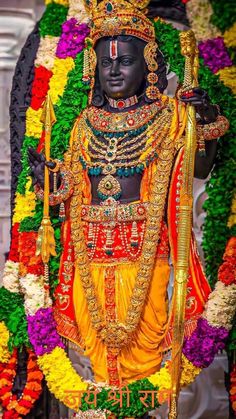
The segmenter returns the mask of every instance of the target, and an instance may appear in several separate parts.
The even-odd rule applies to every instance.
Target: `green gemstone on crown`
[[[106,9],[108,13],[111,13],[113,9],[113,6],[110,2],[106,4]]]

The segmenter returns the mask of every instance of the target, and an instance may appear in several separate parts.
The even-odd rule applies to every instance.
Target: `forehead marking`
[[[111,40],[110,43],[110,57],[112,60],[116,60],[118,57],[118,41],[116,40]]]

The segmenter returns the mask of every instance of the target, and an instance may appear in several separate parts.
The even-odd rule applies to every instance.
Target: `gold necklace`
[[[128,139],[127,133],[122,139],[113,137],[108,140],[106,144],[95,136],[90,128],[86,123],[84,119],[81,124],[81,128],[84,133],[86,138],[89,139],[87,148],[79,138],[79,141],[83,152],[89,156],[89,161],[86,162],[89,167],[96,167],[98,164],[104,168],[103,174],[111,174],[115,173],[115,169],[125,165],[125,166],[130,167],[135,166],[143,161],[142,156],[147,153],[148,149],[152,150],[157,149],[159,145],[165,136],[171,119],[171,114],[169,108],[164,110],[158,119],[158,123],[155,121],[141,134],[130,141],[123,143],[124,139]],[[155,136],[153,142],[148,142],[146,138],[151,138]],[[105,169],[108,164],[109,170]],[[156,139],[158,136],[158,142]]]
[[[97,130],[107,132],[114,132],[128,131],[140,128],[154,118],[169,102],[169,98],[162,96],[162,99],[160,101],[156,102],[139,107],[135,110],[123,112],[113,113],[108,112],[105,110],[94,107],[90,107],[85,110],[84,113],[85,118],[87,118],[92,126]]]
[[[147,222],[142,252],[140,259],[139,268],[126,318],[124,323],[114,322],[114,321],[107,323],[101,306],[98,301],[90,269],[90,263],[86,247],[81,218],[82,196],[82,166],[79,160],[80,154],[80,146],[76,138],[72,146],[71,168],[75,180],[74,193],[71,200],[70,213],[72,225],[72,236],[75,252],[75,262],[78,267],[82,284],[86,298],[92,325],[97,332],[98,336],[102,339],[107,347],[117,353],[128,342],[135,330],[140,320],[153,271],[157,246],[160,235],[160,231],[161,221],[163,217],[169,182],[169,178],[174,158],[174,143],[168,134],[163,140],[160,150],[159,158],[157,161],[156,172],[153,179],[150,201],[147,213]],[[79,123],[77,127],[79,131]]]

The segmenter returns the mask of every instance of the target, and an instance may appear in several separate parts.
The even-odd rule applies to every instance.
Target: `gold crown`
[[[149,2],[149,0],[128,1],[124,0],[117,1],[113,0],[103,0],[99,5],[95,7],[94,2],[91,7],[93,8],[92,12],[91,37],[94,44],[101,38],[107,36],[130,35],[141,39],[146,42],[155,41],[155,31],[152,23],[140,9],[143,10]]]

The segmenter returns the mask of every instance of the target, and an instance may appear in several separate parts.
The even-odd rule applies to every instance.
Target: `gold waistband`
[[[139,203],[120,204],[117,202],[113,202],[110,204],[105,202],[100,205],[82,205],[81,216],[83,221],[98,223],[111,222],[128,222],[144,220],[146,219],[146,215],[148,204],[147,202],[143,203],[137,202]]]

